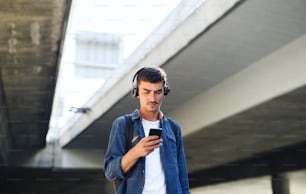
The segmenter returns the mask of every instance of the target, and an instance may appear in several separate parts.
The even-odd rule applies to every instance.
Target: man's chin
[[[153,108],[149,108],[147,109],[148,111],[153,113],[154,112],[158,112],[159,110],[160,109],[155,107]]]

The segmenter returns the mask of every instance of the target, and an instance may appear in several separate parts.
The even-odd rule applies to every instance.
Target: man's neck
[[[145,112],[147,111],[140,110],[140,113],[143,118],[149,121],[155,121],[160,119],[160,111],[154,112]]]

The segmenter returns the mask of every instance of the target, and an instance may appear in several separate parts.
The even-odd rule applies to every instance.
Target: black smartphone
[[[160,138],[161,137],[162,129],[160,128],[151,128],[149,132],[149,136],[154,135],[156,135]]]

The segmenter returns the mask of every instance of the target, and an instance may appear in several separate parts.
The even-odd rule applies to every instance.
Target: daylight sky
[[[76,0],[73,9],[72,32],[75,32],[79,30],[103,32],[120,34],[124,35],[124,57],[126,58],[152,31],[176,6],[181,0],[107,0]]]

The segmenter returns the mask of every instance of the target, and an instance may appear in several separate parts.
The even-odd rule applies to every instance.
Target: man
[[[113,123],[109,139],[109,143],[104,160],[104,168],[106,177],[112,181],[121,181],[116,193],[123,194],[190,194],[189,185],[183,144],[181,130],[177,122],[165,117],[160,109],[163,99],[170,91],[167,80],[167,75],[163,69],[156,67],[145,67],[137,71],[133,78],[133,83],[132,96],[139,98],[140,107],[126,117],[122,116],[118,117]],[[126,140],[127,133],[126,132],[126,119],[131,119],[132,125],[132,136],[131,140]],[[149,135],[150,128],[162,128],[161,139],[156,135]]]

